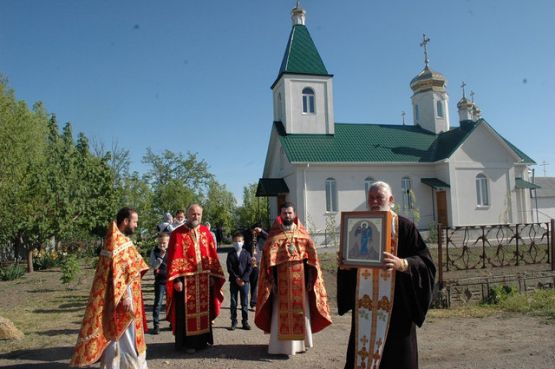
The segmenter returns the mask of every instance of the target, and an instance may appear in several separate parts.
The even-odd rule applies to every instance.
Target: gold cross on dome
[[[420,44],[420,46],[424,48],[425,60],[425,66],[428,67],[429,61],[427,48],[427,44],[430,42],[430,38],[423,34],[423,40]]]

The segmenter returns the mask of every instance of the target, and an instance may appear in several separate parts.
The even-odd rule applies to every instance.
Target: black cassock
[[[429,251],[421,237],[413,222],[399,215],[398,219],[399,227],[398,248],[397,257],[406,258],[409,264],[409,272],[396,272],[394,300],[387,337],[379,369],[418,369],[418,363],[416,325],[420,327],[423,323],[432,297],[436,269]],[[342,315],[353,309],[356,297],[357,269],[343,270],[339,269],[337,278],[338,313]],[[354,316],[352,314],[351,330],[347,353],[345,369],[355,368],[354,341],[355,337]]]
[[[175,350],[188,349],[193,349],[200,350],[205,348],[209,345],[213,345],[213,336],[212,327],[210,324],[210,329],[208,333],[198,335],[188,336],[187,337],[185,319],[185,302],[184,291],[178,292],[174,291],[176,321],[175,334]],[[178,280],[185,284],[183,277],[179,277]]]

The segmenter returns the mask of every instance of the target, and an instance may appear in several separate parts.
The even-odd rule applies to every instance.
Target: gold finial
[[[463,80],[462,83],[460,87],[462,88],[463,98],[464,100],[465,96],[465,88],[466,84]]]
[[[425,34],[423,34],[423,40],[420,44],[420,46],[424,48],[425,62],[425,66],[428,67],[429,61],[427,48],[427,44],[430,42],[430,38],[427,38]]]

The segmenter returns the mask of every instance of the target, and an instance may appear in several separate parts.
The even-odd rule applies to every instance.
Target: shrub
[[[23,266],[15,262],[15,263],[9,266],[4,267],[0,268],[0,280],[5,281],[15,280],[20,278],[25,274],[25,270]]]
[[[501,285],[490,289],[487,297],[484,302],[487,304],[499,304],[504,302],[510,297],[515,295],[517,291],[514,287],[506,285]]]
[[[500,303],[500,305],[504,310],[514,312],[527,313],[535,315],[541,315],[546,316],[552,319],[555,319],[555,290],[551,289],[538,289],[528,293],[515,294],[508,296],[505,300]]]
[[[64,261],[61,267],[62,274],[61,279],[62,283],[67,284],[73,282],[79,273],[80,271],[80,267],[77,258],[73,255],[69,255]]]
[[[33,270],[43,270],[58,266],[62,263],[63,259],[61,255],[56,252],[55,250],[47,251],[44,249],[38,250],[34,249],[33,252]]]

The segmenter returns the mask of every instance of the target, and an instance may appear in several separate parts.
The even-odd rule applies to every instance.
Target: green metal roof
[[[451,188],[450,187],[450,185],[444,182],[437,178],[421,178],[421,183],[425,184],[435,189]]]
[[[449,158],[477,126],[488,123],[482,119],[476,122],[468,121],[462,122],[460,127],[456,127],[446,132],[435,134],[416,126],[373,124],[355,124],[335,123],[335,135],[315,134],[286,134],[282,122],[275,122],[275,126],[279,135],[280,141],[290,162],[336,163],[375,162],[434,162]],[[533,160],[515,148],[515,151],[524,162],[533,163]],[[505,140],[511,148],[515,147]]]
[[[520,177],[516,177],[515,180],[515,187],[521,189],[526,189],[524,188],[533,189],[541,188],[539,185],[529,182]]]
[[[320,75],[329,76],[328,72],[312,39],[306,26],[304,25],[294,25],[291,31],[287,45],[276,82],[285,73],[297,74]]]

